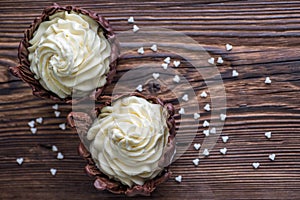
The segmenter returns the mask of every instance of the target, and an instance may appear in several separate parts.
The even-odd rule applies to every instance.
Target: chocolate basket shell
[[[72,11],[83,14],[88,16],[94,20],[98,23],[100,28],[102,28],[104,35],[110,43],[111,47],[110,66],[110,70],[107,76],[107,82],[103,87],[96,88],[95,92],[91,92],[91,98],[93,95],[97,99],[101,94],[105,87],[110,84],[116,72],[117,60],[119,53],[119,45],[117,41],[116,36],[113,31],[108,21],[103,17],[97,13],[91,11],[76,7],[72,6],[60,6],[57,4],[56,4],[45,9],[40,17],[37,17],[31,25],[29,29],[25,30],[23,38],[19,45],[18,52],[19,64],[9,69],[11,73],[22,80],[30,85],[32,89],[34,95],[43,98],[49,98],[56,101],[60,101],[71,102],[71,97],[67,97],[63,99],[59,97],[54,93],[43,88],[39,81],[35,79],[33,74],[30,69],[30,62],[28,59],[29,51],[28,53],[29,42],[33,36],[33,34],[37,29],[42,22],[48,20],[50,16],[57,12],[66,11]]]
[[[94,178],[94,185],[96,189],[101,190],[107,190],[115,194],[124,194],[127,196],[135,196],[139,195],[146,196],[150,196],[153,191],[155,190],[158,185],[168,180],[172,174],[167,167],[156,177],[152,179],[145,182],[144,185],[134,185],[130,188],[124,185],[120,182],[110,179],[96,167],[95,162],[94,162],[90,153],[86,148],[83,143],[80,143],[78,150],[80,155],[87,161],[87,165],[85,166],[85,170],[88,175]],[[175,130],[174,109],[172,104],[166,104],[157,97],[149,96],[146,97],[142,95],[134,93],[128,96],[136,96],[141,97],[156,104],[159,104],[167,109],[169,114],[169,118],[167,120],[167,125],[169,129],[168,149],[164,155],[163,155],[165,160],[171,160],[175,147],[175,137],[176,133]],[[88,131],[94,120],[92,116],[93,113],[89,114],[81,112],[70,112],[67,118],[67,121],[70,126],[77,129],[78,134],[83,134],[85,135]],[[125,95],[117,97],[117,99],[122,98],[129,95]],[[99,115],[99,108],[95,116]],[[110,102],[106,102],[105,105],[110,105]]]

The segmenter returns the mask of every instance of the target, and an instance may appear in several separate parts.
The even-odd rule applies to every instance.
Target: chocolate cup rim
[[[78,146],[78,151],[81,157],[82,157],[86,160],[87,164],[85,167],[85,171],[89,176],[94,178],[94,185],[96,189],[101,190],[107,190],[115,194],[124,194],[127,196],[135,196],[139,195],[144,196],[150,196],[157,186],[166,181],[171,177],[172,173],[169,169],[169,166],[165,167],[161,174],[150,180],[146,181],[144,185],[134,185],[130,188],[122,184],[121,182],[110,179],[97,168],[96,165],[91,156],[91,153],[87,150],[82,142]],[[173,105],[169,103],[165,103],[157,97],[151,96],[145,96],[139,93],[130,93],[132,94],[122,95],[118,96],[114,101],[129,96],[137,96],[153,102],[167,108],[169,114],[169,118],[167,120],[167,124],[169,129],[169,133],[168,144],[175,148],[175,135],[176,137],[174,114],[174,109]],[[81,115],[81,120],[90,125],[84,127],[88,127],[86,131],[90,128],[94,120],[92,116],[97,116],[100,114],[99,109],[96,108],[96,115],[93,113],[88,114],[79,112],[70,112],[67,117],[67,121],[69,125],[73,128],[75,128],[74,117],[76,118],[76,115]],[[111,100],[100,106],[101,108],[105,106],[111,105],[113,101]]]
[[[70,5],[66,6],[61,6],[56,3],[44,9],[41,15],[35,19],[32,23],[29,28],[24,31],[24,36],[19,45],[18,52],[18,56],[19,62],[17,66],[11,67],[10,66],[9,70],[12,74],[28,84],[32,89],[34,95],[41,98],[51,99],[55,101],[70,103],[74,102],[79,101],[86,98],[97,99],[101,96],[103,90],[111,83],[113,78],[116,73],[117,62],[119,55],[120,47],[112,28],[108,21],[104,17],[99,14],[95,12],[74,6]],[[64,11],[70,12],[73,11],[88,16],[97,22],[104,33],[104,35],[109,42],[111,46],[110,64],[109,66],[110,70],[107,74],[106,83],[104,86],[96,88],[90,92],[90,96],[86,97],[77,98],[72,100],[72,97],[61,98],[54,93],[43,88],[39,81],[35,79],[33,74],[30,69],[30,63],[28,59],[29,52],[27,48],[30,46],[29,42],[35,32],[39,26],[43,21],[47,21],[50,16],[57,12],[62,12]]]

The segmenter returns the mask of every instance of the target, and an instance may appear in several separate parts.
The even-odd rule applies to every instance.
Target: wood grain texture
[[[129,30],[133,27],[127,23],[128,16],[134,16],[137,25],[141,27],[157,27],[173,29],[189,36],[199,43],[214,57],[223,56],[224,65],[218,65],[225,87],[227,102],[227,118],[222,134],[230,137],[228,144],[223,144],[220,137],[208,158],[201,159],[198,168],[192,164],[192,160],[198,157],[198,152],[191,146],[171,167],[173,178],[159,187],[152,195],[152,199],[299,199],[300,193],[300,38],[300,1],[228,1],[224,0],[202,1],[184,1],[180,0],[164,1],[131,2],[113,1],[64,1],[63,5],[72,4],[100,13],[110,21],[116,33]],[[77,149],[79,139],[76,132],[69,128],[64,131],[60,130],[58,124],[65,122],[65,118],[72,108],[65,104],[59,104],[60,117],[56,118],[52,108],[54,101],[42,100],[32,96],[31,90],[27,85],[8,73],[7,69],[17,64],[17,52],[18,44],[23,36],[23,32],[45,7],[50,5],[48,1],[22,0],[0,1],[0,199],[124,199],[124,196],[116,196],[109,193],[96,191],[93,187],[91,179],[84,174],[85,161],[78,156]],[[168,53],[162,51],[155,54],[147,51],[144,57],[132,51],[123,56],[119,63],[118,72],[114,83],[104,93],[110,95],[115,83],[127,72],[136,66],[155,60],[160,63]],[[199,125],[192,120],[181,120],[180,116],[176,116],[176,124],[182,126],[178,133],[184,135],[197,128],[199,133],[194,139],[194,143],[202,143],[204,139],[202,124],[204,120],[210,120],[211,114],[203,110],[203,106],[211,101],[211,97],[204,99],[199,98],[199,105],[202,111]],[[208,88],[202,78],[187,61],[182,60],[182,65],[176,70],[185,76],[197,95]],[[31,135],[27,122],[38,117],[44,117],[44,124],[37,124],[38,130],[36,135]],[[177,100],[164,86],[157,95],[175,104],[177,111],[179,107]],[[64,160],[56,160],[56,154],[50,150],[54,143],[65,156]],[[183,175],[183,180],[180,185],[173,180],[174,176]],[[24,157],[23,166],[18,166],[15,159],[19,157]],[[268,141],[263,134],[267,131],[272,131],[272,138]],[[225,50],[225,43],[233,44],[233,50],[229,52]],[[272,85],[264,84],[265,76],[271,76]],[[276,153],[276,160],[272,163],[267,156],[272,153]],[[239,71],[239,77],[231,78],[232,69]],[[221,155],[218,150],[224,147],[228,149],[227,155]],[[58,170],[55,178],[50,175],[50,167]],[[255,170],[251,167],[253,162],[260,162],[260,168]],[[145,199],[140,197],[131,199]]]

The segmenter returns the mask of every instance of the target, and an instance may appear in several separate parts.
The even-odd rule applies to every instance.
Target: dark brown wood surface
[[[224,82],[227,100],[227,118],[222,134],[231,137],[226,145],[219,139],[208,158],[201,159],[198,168],[191,163],[199,154],[191,147],[170,167],[173,172],[172,179],[157,188],[151,197],[155,199],[300,199],[300,18],[300,1],[225,1],[220,0],[206,1],[190,1],[174,0],[165,2],[155,1],[144,2],[134,1],[65,1],[60,4],[72,4],[98,12],[108,19],[117,33],[133,28],[127,22],[128,16],[134,16],[137,25],[141,27],[157,27],[173,29],[191,37],[201,45],[214,57],[222,56],[225,62],[218,67]],[[59,103],[60,118],[55,118],[52,107],[55,103],[50,100],[43,100],[33,96],[28,85],[8,73],[8,68],[17,65],[17,51],[18,45],[23,36],[23,32],[45,7],[51,4],[47,1],[16,1],[0,1],[0,199],[119,199],[125,198],[105,192],[97,191],[93,188],[92,181],[84,172],[85,161],[77,155],[77,147],[80,141],[75,130],[68,128],[64,132],[58,128],[58,124],[65,122],[65,118],[72,106]],[[166,54],[162,53],[152,54],[148,51],[150,56],[139,56],[135,51],[125,55],[120,61],[115,82],[127,71],[133,68],[138,63],[143,63],[150,59],[162,60]],[[178,72],[184,75],[193,87],[197,95],[207,89],[202,78],[183,60]],[[194,142],[201,143],[204,138],[202,124],[205,119],[209,120],[210,114],[202,111],[199,125],[189,125],[189,121],[182,121],[183,127],[178,134],[188,133],[191,128],[200,128]],[[39,117],[44,117],[44,124],[37,125],[38,131],[36,135],[32,135],[27,123]],[[51,151],[51,145],[56,145],[65,156],[63,160],[56,160],[56,153]],[[159,96],[174,103],[174,98],[162,90]],[[199,99],[200,108],[210,102],[210,98]],[[239,72],[239,77],[233,79],[230,74],[234,68]],[[173,178],[179,175],[183,176],[182,184],[176,183]],[[233,50],[229,52],[225,50],[225,43],[233,44]],[[18,157],[24,157],[24,162],[21,167],[15,162]],[[265,76],[271,76],[272,85],[264,84]],[[272,138],[268,141],[263,134],[268,131],[272,131]],[[228,149],[227,155],[221,155],[218,150],[224,147]],[[49,173],[50,168],[56,168],[58,173],[54,177]],[[267,156],[272,153],[276,154],[276,160],[271,162]],[[253,169],[252,162],[260,162],[260,169]],[[109,95],[113,85],[104,92]],[[176,116],[176,121],[179,126],[180,117]],[[177,110],[180,108],[175,104]]]

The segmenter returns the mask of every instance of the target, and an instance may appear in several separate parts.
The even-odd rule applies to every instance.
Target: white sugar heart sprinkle
[[[37,130],[37,128],[30,128],[30,130],[32,134],[36,134]]]
[[[204,90],[200,95],[200,97],[205,98],[207,97],[207,94]]]
[[[182,100],[187,102],[189,100],[188,95],[189,94],[184,94],[182,98]]]
[[[179,183],[183,182],[182,181],[182,176],[180,175],[176,177],[175,176],[175,181]]]
[[[235,70],[233,70],[232,73],[232,77],[238,77],[239,73]]]
[[[207,137],[209,136],[209,130],[207,129],[208,130],[203,130],[203,134]]]
[[[213,65],[215,60],[212,56],[211,58],[208,59],[208,63]]]
[[[128,23],[134,23],[134,17],[132,16],[131,15],[128,19]]]
[[[275,160],[276,155],[274,154],[270,154],[269,157],[270,160],[273,161]]]
[[[58,104],[56,104],[51,107],[55,110],[59,109],[58,108]]]
[[[269,139],[271,138],[272,134],[271,132],[265,132],[265,137]]]
[[[55,116],[58,118],[60,116],[61,112],[59,111],[54,111]]]
[[[224,155],[227,153],[227,148],[225,147],[221,149],[220,148],[220,153]]]
[[[58,152],[57,157],[57,159],[62,160],[64,157],[62,153],[60,152]]]
[[[196,113],[194,113],[193,116],[195,120],[199,119],[200,118],[200,114]]]
[[[208,121],[205,120],[203,123],[203,127],[208,127],[210,125]]]
[[[203,152],[204,157],[205,156],[209,156],[209,150],[205,148]]]
[[[133,25],[133,31],[134,33],[138,31],[139,29],[140,28],[136,25]]]
[[[173,79],[174,82],[179,83],[180,81],[180,77],[177,75],[175,75]]]
[[[50,171],[51,175],[54,176],[56,175],[57,171],[55,168],[51,168]]]
[[[211,110],[210,105],[211,104],[207,104],[204,106],[204,110],[209,111]]]
[[[176,67],[177,67],[181,64],[180,61],[173,61],[173,65]]]
[[[185,114],[185,112],[184,108],[179,108],[181,109],[177,112],[180,114]]]
[[[216,134],[216,128],[214,127],[210,129],[210,133],[212,134]]]
[[[266,77],[265,82],[265,84],[271,84],[272,81],[271,81],[270,77]]]
[[[158,51],[157,50],[157,46],[158,45],[154,44],[149,48],[154,52]]]
[[[52,150],[53,152],[57,152],[58,150],[58,148],[54,145],[52,145]]]
[[[230,136],[222,136],[222,140],[224,144],[225,143],[228,141],[229,137]]]
[[[222,57],[218,57],[217,62],[219,64],[223,64],[224,61],[223,61]]]
[[[168,68],[168,64],[166,63],[162,63],[161,65],[164,70],[166,70]]]
[[[226,114],[221,113],[220,115],[220,119],[221,121],[225,121],[227,116]]]
[[[36,122],[40,124],[42,124],[43,120],[43,119],[44,118],[40,117],[36,119]]]
[[[152,75],[154,79],[158,79],[160,75],[159,73],[153,73]]]
[[[197,158],[198,159],[195,159],[192,161],[195,166],[198,166],[199,165],[199,161],[201,161]]]
[[[195,150],[199,150],[201,146],[201,144],[197,143],[195,143],[194,146]]]
[[[60,124],[59,123],[59,128],[63,130],[66,130],[66,124],[64,123]]]
[[[18,165],[22,165],[22,164],[24,160],[22,157],[21,158],[17,158],[16,161],[18,164]]]
[[[140,54],[144,54],[144,49],[145,48],[141,47],[136,51]]]
[[[142,85],[141,84],[137,86],[136,89],[137,91],[142,92],[143,90]]]
[[[29,127],[33,128],[35,125],[35,121],[33,120],[29,122],[28,123]]]
[[[168,57],[164,59],[164,62],[168,64],[169,64],[171,59],[172,58]]]
[[[232,50],[233,46],[229,44],[226,44],[225,46],[227,51],[228,51]]]
[[[257,162],[253,162],[255,163],[252,163],[253,168],[257,169],[260,165],[261,164]]]

